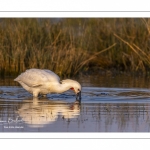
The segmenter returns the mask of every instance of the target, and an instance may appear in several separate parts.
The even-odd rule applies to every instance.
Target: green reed
[[[79,74],[81,72],[89,71],[94,68],[94,71],[102,70],[109,70],[114,69],[124,71],[134,71],[148,72],[150,68],[150,56],[149,47],[150,41],[149,37],[150,31],[150,19],[134,18],[86,18],[61,19],[57,22],[55,22],[51,19],[35,19],[30,18],[26,19],[18,18],[7,18],[5,19],[0,19],[0,74],[3,76],[14,76],[30,68],[44,68],[52,70],[61,76],[71,76]]]

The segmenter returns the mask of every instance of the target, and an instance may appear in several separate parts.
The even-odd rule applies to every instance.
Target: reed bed
[[[100,70],[114,70],[123,71],[148,73],[150,69],[150,52],[149,48],[150,42],[150,19],[146,18],[83,18],[73,18],[75,19],[63,18],[58,21],[48,18],[44,19],[28,18],[29,19],[21,18],[8,18],[4,19],[0,19],[0,72],[1,76],[15,76],[29,68],[44,68],[52,70],[61,76],[74,76],[83,72],[87,72],[91,70],[96,72]]]

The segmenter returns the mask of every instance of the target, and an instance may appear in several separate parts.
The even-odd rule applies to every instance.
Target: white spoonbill
[[[33,94],[34,97],[38,97],[39,94],[44,95],[48,94],[49,93],[62,93],[70,89],[74,91],[76,95],[76,99],[79,100],[81,99],[81,86],[77,81],[69,79],[64,80],[60,81],[60,79],[58,75],[57,75],[53,72],[49,70],[43,69],[29,69],[22,73],[15,79],[13,80],[19,82],[25,90],[26,90],[32,94]]]

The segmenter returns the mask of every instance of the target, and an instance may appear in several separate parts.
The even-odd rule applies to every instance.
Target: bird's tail
[[[14,81],[18,81],[18,77],[14,79]]]

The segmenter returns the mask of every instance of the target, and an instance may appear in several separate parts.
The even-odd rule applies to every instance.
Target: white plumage
[[[39,94],[45,95],[49,93],[62,93],[70,89],[74,90],[74,91],[77,96],[77,98],[81,99],[81,86],[77,81],[69,79],[63,80],[60,83],[60,79],[58,75],[57,75],[53,72],[49,70],[43,69],[28,69],[30,70],[26,70],[23,74],[22,72],[16,79],[13,80],[19,82],[22,86],[25,89],[29,92],[33,94],[34,97],[38,97]]]

